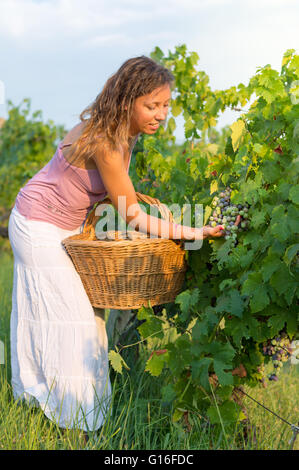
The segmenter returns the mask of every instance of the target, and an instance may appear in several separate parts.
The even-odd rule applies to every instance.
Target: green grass
[[[40,408],[30,407],[26,404],[16,402],[13,398],[10,380],[10,357],[9,328],[13,271],[13,259],[9,250],[1,250],[0,258],[0,339],[5,344],[5,364],[0,366],[0,450],[60,450],[64,449],[133,450],[147,449],[152,450],[238,449],[281,450],[289,449],[289,441],[292,435],[290,427],[246,397],[245,402],[251,423],[255,426],[257,434],[256,442],[251,439],[245,441],[236,428],[233,432],[225,426],[221,429],[213,427],[197,417],[193,417],[190,431],[180,423],[173,423],[170,418],[171,408],[161,402],[160,395],[166,372],[156,379],[144,371],[145,358],[140,353],[140,357],[128,358],[130,370],[121,375],[111,372],[111,378],[113,391],[112,414],[97,433],[89,433],[89,440],[86,446],[83,434],[78,431],[62,430],[54,423],[46,418]],[[291,423],[297,423],[299,407],[297,402],[299,379],[298,367],[287,364],[284,368],[277,383],[271,384],[266,388],[245,389],[251,396]],[[299,450],[299,435],[293,449]]]

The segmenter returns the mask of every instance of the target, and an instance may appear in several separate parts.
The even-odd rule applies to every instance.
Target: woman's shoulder
[[[95,162],[93,162],[91,158],[87,158],[86,152],[82,152],[81,154],[76,153],[74,154],[74,150],[71,145],[80,137],[84,130],[86,123],[82,122],[75,126],[68,132],[64,138],[61,143],[61,151],[64,157],[70,164],[79,168],[86,169],[86,170],[93,169],[97,169]]]
[[[74,126],[71,130],[69,130],[63,139],[61,145],[63,146],[68,144],[72,144],[74,141],[78,139],[83,132],[84,129],[86,125],[87,124],[83,121]]]
[[[67,133],[63,139],[61,145],[62,146],[74,143],[81,135],[84,131],[85,127],[87,123],[85,122],[81,122],[76,125],[70,130]],[[114,150],[117,150],[111,144],[107,138],[102,134],[97,135],[97,140],[99,144],[98,148],[100,153],[101,152],[111,151],[114,148]],[[122,152],[123,150],[122,146],[118,146],[117,149],[118,151]]]
[[[101,134],[97,135],[97,145],[88,157],[86,154],[80,156],[76,156],[74,162],[72,159],[73,155],[72,154],[71,145],[80,137],[84,130],[87,123],[83,121],[74,126],[65,136],[61,142],[62,152],[66,160],[76,166],[87,169],[93,169],[97,168],[96,163],[100,160],[109,164],[109,163],[113,162],[119,158],[127,165],[130,157],[130,152],[131,150],[129,145],[113,145],[105,135]]]

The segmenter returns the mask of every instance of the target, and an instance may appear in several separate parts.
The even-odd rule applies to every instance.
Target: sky
[[[7,118],[7,100],[11,100],[14,105],[19,105],[24,98],[31,98],[31,112],[41,110],[44,122],[49,119],[70,129],[79,122],[79,115],[98,95],[107,79],[129,58],[141,55],[150,55],[157,45],[166,54],[180,44],[186,44],[188,51],[196,51],[199,57],[198,69],[206,72],[209,76],[211,89],[225,89],[242,83],[246,85],[258,67],[269,64],[279,72],[284,52],[288,49],[299,50],[299,0],[165,0],[152,2],[140,0],[0,0],[0,116]],[[238,117],[238,113],[227,110],[220,117],[216,128],[233,123]],[[182,122],[178,117],[176,135],[179,142],[184,138]]]

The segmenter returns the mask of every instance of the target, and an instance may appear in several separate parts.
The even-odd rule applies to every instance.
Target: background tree
[[[9,99],[7,103],[8,109],[8,117],[5,121],[2,117],[0,125],[0,221],[1,225],[0,230],[0,235],[7,237],[7,222],[16,197],[21,187],[52,158],[59,140],[63,138],[66,133],[64,126],[60,125],[55,125],[51,119],[46,123],[43,122],[41,110],[30,113],[30,108],[31,104],[30,99],[26,98],[16,107]]]

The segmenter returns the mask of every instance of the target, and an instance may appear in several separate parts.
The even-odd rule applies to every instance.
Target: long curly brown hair
[[[128,145],[130,123],[132,115],[134,101],[139,97],[150,93],[157,88],[169,84],[172,89],[174,82],[174,78],[171,72],[166,68],[145,56],[141,56],[126,60],[115,74],[110,77],[105,84],[102,90],[91,105],[84,109],[79,116],[81,121],[86,123],[83,132],[73,144],[71,148],[71,153],[74,162],[78,155],[82,155],[88,156],[88,159],[94,155],[100,143],[102,144],[103,140],[99,141],[99,136],[104,137],[105,141],[113,148],[119,148],[120,145]]]

